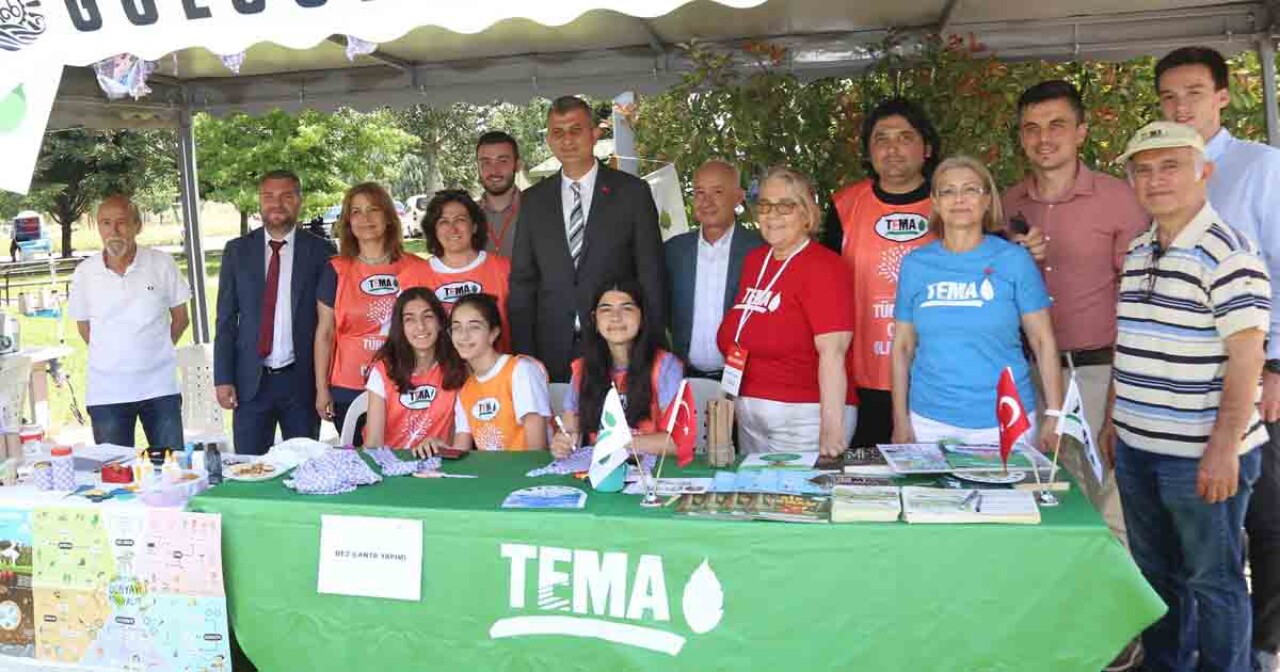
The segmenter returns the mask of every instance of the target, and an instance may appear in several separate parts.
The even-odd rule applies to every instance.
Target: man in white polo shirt
[[[86,399],[95,442],[133,447],[136,423],[140,419],[149,444],[154,447],[182,448],[183,433],[174,344],[188,326],[189,287],[169,254],[136,245],[141,223],[138,209],[127,197],[116,195],[103,200],[97,211],[98,230],[103,242],[103,251],[80,262],[73,275],[70,288],[69,312],[89,349]]]

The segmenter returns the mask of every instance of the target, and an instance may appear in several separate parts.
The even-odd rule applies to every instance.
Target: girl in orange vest
[[[401,291],[410,287],[427,286],[429,267],[426,261],[404,250],[401,229],[391,197],[381,186],[370,182],[357,185],[347,192],[336,228],[340,253],[331,259],[317,290],[318,325],[315,340],[316,409],[322,419],[332,421],[340,430],[351,402],[364,390],[370,364],[387,337],[394,302]]]
[[[461,296],[477,293],[492,294],[497,300],[503,327],[503,337],[498,344],[500,352],[510,352],[508,335],[509,325],[505,312],[511,263],[509,259],[486,251],[489,235],[489,227],[484,212],[466,192],[461,190],[444,190],[436,193],[428,205],[421,223],[424,236],[430,254],[428,282],[448,312]]]
[[[634,433],[633,446],[637,452],[659,454],[675,451],[669,435],[658,424],[666,408],[674,399],[683,376],[683,365],[679,358],[660,348],[646,329],[643,311],[644,299],[641,287],[634,279],[607,283],[597,295],[591,317],[591,326],[584,335],[583,356],[571,363],[572,378],[564,400],[563,429],[552,438],[552,453],[559,458],[565,457],[577,447],[580,431],[594,440],[605,398],[611,385],[617,388],[626,411],[626,418]]]
[[[547,374],[540,362],[526,356],[502,354],[496,349],[503,332],[496,298],[487,294],[472,294],[459,298],[450,315],[451,338],[458,353],[472,372],[459,392],[455,410],[455,433],[453,448],[463,450],[542,450],[548,446],[547,421],[551,415]]]
[[[432,442],[451,443],[453,435],[455,407],[458,391],[467,378],[466,368],[445,332],[446,316],[443,306],[429,288],[415,287],[404,291],[396,301],[387,340],[375,357],[366,387],[370,397],[364,432],[364,446],[384,446],[397,449],[409,449],[419,456],[426,455]]]

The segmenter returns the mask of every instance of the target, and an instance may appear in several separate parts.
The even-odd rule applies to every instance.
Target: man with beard
[[[479,203],[487,219],[490,235],[487,250],[509,259],[512,255],[520,206],[520,191],[515,185],[515,176],[522,168],[517,141],[510,135],[502,131],[489,131],[480,136],[476,150],[477,166],[483,190]]]
[[[1078,156],[1089,132],[1081,95],[1071,83],[1055,79],[1030,86],[1019,98],[1019,137],[1031,174],[1007,190],[1002,201],[1014,233],[1028,229],[1044,237],[1044,252],[1036,257],[1053,301],[1050,313],[1063,367],[1063,381],[1069,380],[1073,368],[1092,435],[1097,437],[1104,417],[1116,334],[1116,311],[1121,268],[1130,243],[1147,225],[1151,218],[1143,211],[1131,187],[1120,179],[1091,170]],[[1119,539],[1125,542],[1125,525],[1114,478],[1108,469],[1099,483],[1081,447],[1073,441],[1061,451],[1061,461]]]
[[[317,326],[317,290],[323,270],[335,250],[332,244],[298,228],[297,221],[302,201],[300,181],[295,174],[284,170],[267,173],[260,182],[259,198],[263,226],[226,244],[220,272],[215,341],[214,374],[218,403],[233,413],[233,433],[237,453],[263,454],[272,444],[278,424],[283,438],[318,437],[319,420],[315,407],[314,345]]]
[[[180,449],[183,443],[181,402],[174,345],[188,326],[189,287],[170,255],[136,244],[141,225],[139,209],[124,195],[105,198],[97,210],[97,226],[105,249],[80,263],[73,274],[70,289],[69,312],[89,349],[86,400],[95,442],[132,447],[139,418],[150,446]]]
[[[895,98],[880,103],[864,120],[861,131],[864,164],[871,177],[838,190],[833,195],[820,241],[843,257],[852,274],[854,294],[855,330],[848,354],[853,363],[853,378],[849,383],[857,387],[860,407],[852,446],[870,446],[891,441],[893,427],[890,350],[899,266],[904,255],[936,239],[927,226],[931,209],[930,178],[941,157],[941,139],[922,109],[910,100]]]

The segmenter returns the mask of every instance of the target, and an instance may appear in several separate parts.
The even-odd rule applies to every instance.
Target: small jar
[[[56,446],[51,452],[52,485],[54,490],[61,491],[74,491],[76,487],[76,481],[74,469],[74,460],[71,448],[66,446]]]
[[[53,490],[52,464],[47,461],[41,461],[33,465],[32,477],[34,484],[38,490],[45,491]]]

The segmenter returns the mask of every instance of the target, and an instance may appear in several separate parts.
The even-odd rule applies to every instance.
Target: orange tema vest
[[[663,412],[659,402],[659,377],[661,365],[666,357],[671,355],[660,348],[655,355],[650,374],[651,395],[649,415],[632,428],[634,433],[643,434],[658,432],[658,423],[661,419]],[[626,392],[627,371],[623,370],[613,372],[613,382],[619,393],[625,409],[627,402]],[[582,357],[571,362],[572,383],[577,384],[580,395],[584,363]],[[594,442],[594,435],[588,439]]]
[[[936,239],[928,230],[928,217],[932,208],[928,199],[912,204],[899,206],[886,203],[875,196],[871,180],[864,180],[837,191],[832,198],[843,229],[842,257],[851,271],[854,287],[855,327],[849,353],[853,364],[853,383],[858,388],[885,390],[891,389],[891,370],[890,347],[893,339],[894,309],[900,264],[906,254]]]
[[[511,264],[508,258],[487,251],[485,261],[474,268],[456,273],[440,273],[428,263],[426,281],[426,285],[433,288],[437,297],[443,304],[447,315],[451,312],[453,305],[463,296],[479,293],[486,293],[496,297],[502,323],[502,337],[497,346],[498,352],[510,353],[510,330],[507,315],[507,302]]]
[[[416,286],[427,286],[429,266],[426,261],[410,253],[404,253],[399,260],[389,264],[371,266],[346,257],[334,257],[329,261],[337,273],[338,281],[334,305],[335,321],[335,342],[329,380],[331,386],[360,390],[364,387],[369,365],[377,351],[385,341],[395,301],[403,289]]]
[[[499,371],[488,380],[483,382],[472,374],[458,393],[458,398],[463,412],[467,413],[467,421],[477,450],[496,451],[502,450],[513,451],[526,451],[527,442],[523,426],[515,413],[513,393],[513,378],[517,363],[521,358],[541,366],[537,361],[517,355],[509,355]]]
[[[384,446],[397,449],[408,449],[428,438],[449,440],[453,429],[455,403],[458,391],[442,389],[443,370],[438,363],[427,372],[411,378],[412,387],[408,390],[399,390],[389,375],[384,362],[378,361],[373,366],[381,375],[386,384],[386,417],[384,433]]]

